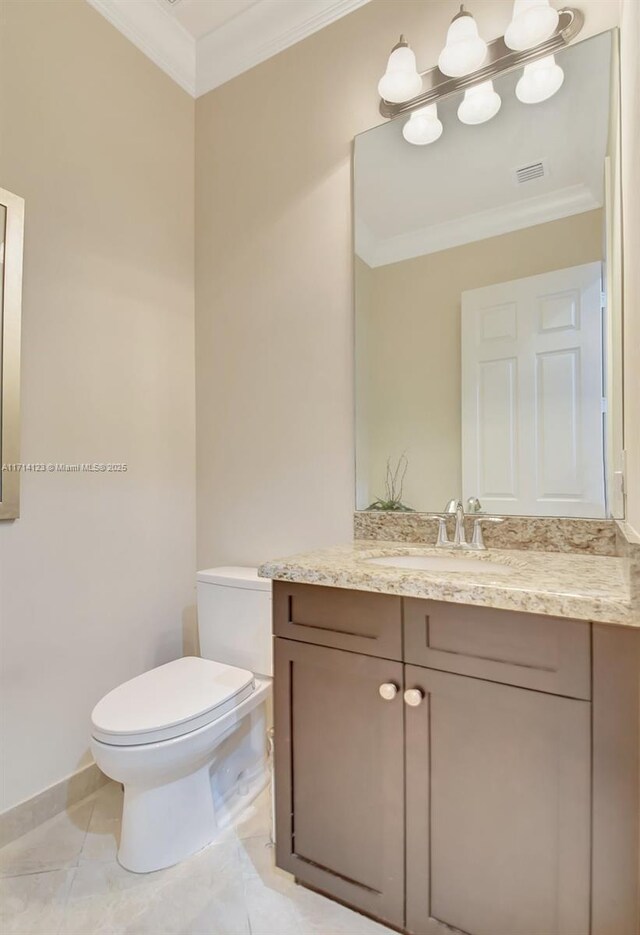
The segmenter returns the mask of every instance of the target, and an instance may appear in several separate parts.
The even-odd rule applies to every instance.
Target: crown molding
[[[197,96],[204,94],[291,46],[369,2],[369,0],[307,0],[303,3],[286,0],[262,0],[218,29],[201,38],[197,44]]]
[[[89,4],[194,98],[217,87],[369,2],[369,0],[306,0],[302,2],[287,0],[260,0],[218,28],[196,40],[158,0],[86,0]]]
[[[86,1],[187,92],[194,97],[196,92],[196,41],[156,0],[88,0]]]
[[[433,225],[385,239],[377,238],[363,222],[356,220],[356,253],[371,268],[383,266],[523,229],[599,208],[602,204],[585,184],[578,184],[544,195],[537,196],[506,206],[491,209],[440,224]]]

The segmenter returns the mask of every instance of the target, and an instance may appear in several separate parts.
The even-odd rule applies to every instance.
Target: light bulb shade
[[[475,20],[469,13],[460,13],[454,19],[448,29],[446,45],[441,52],[438,61],[438,67],[443,74],[452,77],[460,77],[468,74],[478,69],[483,63],[487,54],[487,44],[479,35]]]
[[[554,55],[539,60],[525,66],[523,74],[516,86],[516,96],[521,102],[529,104],[539,103],[550,98],[559,90],[564,80],[564,73],[561,67],[556,64]]]
[[[551,5],[549,0],[514,0],[512,20],[505,33],[504,41],[508,48],[517,51],[523,51],[533,48],[551,37],[557,28],[559,20],[559,14]]]
[[[488,121],[497,114],[501,106],[501,97],[493,90],[493,81],[488,81],[467,90],[457,112],[461,122],[468,125],[477,125]]]
[[[435,103],[413,112],[403,127],[402,133],[405,140],[413,145],[426,145],[436,141],[442,135],[443,126],[437,115],[437,107]]]
[[[378,91],[382,99],[392,103],[402,103],[411,99],[422,91],[422,78],[417,71],[415,53],[406,45],[400,45],[393,50],[389,57],[385,73],[378,83]]]

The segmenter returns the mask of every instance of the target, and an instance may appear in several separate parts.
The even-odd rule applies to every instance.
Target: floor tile
[[[235,828],[238,838],[245,839],[260,836],[270,836],[272,832],[271,793],[271,786],[269,785],[263,791],[245,810],[235,822]]]
[[[0,879],[0,931],[5,935],[56,935],[60,927],[73,875],[75,871],[71,869],[28,874],[23,876]]]
[[[80,855],[80,863],[96,860],[101,861],[115,861],[119,844],[123,796],[121,785],[111,782],[97,792],[94,797],[94,806],[90,819]]]
[[[175,867],[149,874],[132,874],[114,863],[88,862],[79,866],[75,874],[61,931],[61,935],[165,935],[248,935],[249,931],[237,845],[230,843],[210,847]]]
[[[290,898],[286,891],[286,883],[283,887],[283,891],[265,884],[258,876],[245,880],[245,897],[252,935],[303,935],[300,925],[300,919]]]
[[[292,875],[281,870],[275,866],[275,848],[269,836],[263,835],[240,841],[239,846],[239,853],[243,876],[259,876],[265,879],[293,881]]]
[[[300,921],[299,931],[309,935],[396,935],[390,929],[344,906],[298,885],[291,899]]]
[[[30,832],[0,849],[0,876],[12,876],[67,868],[75,865],[78,861],[94,806],[93,798],[89,798],[68,810],[56,816]]]

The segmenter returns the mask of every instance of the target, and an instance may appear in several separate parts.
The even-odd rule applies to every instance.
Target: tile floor
[[[139,875],[124,871],[115,860],[121,811],[121,790],[111,782],[93,795],[0,850],[0,932],[4,935],[225,935],[393,935],[390,930],[295,884],[291,876],[275,868],[270,840],[270,795],[267,789],[216,842],[180,865],[155,873]]]

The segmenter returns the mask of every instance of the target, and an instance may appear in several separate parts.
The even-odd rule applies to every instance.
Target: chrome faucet
[[[464,506],[461,500],[452,499],[447,503],[444,513],[429,514],[439,520],[438,534],[436,544],[436,548],[462,549],[479,551],[486,550],[483,537],[482,528],[482,522],[498,524],[505,520],[501,517],[475,515],[472,540],[469,544],[466,539]],[[448,537],[447,524],[447,516],[456,514],[454,538],[452,542]],[[468,504],[470,513],[477,513],[481,509],[481,505],[477,498],[469,498]]]

